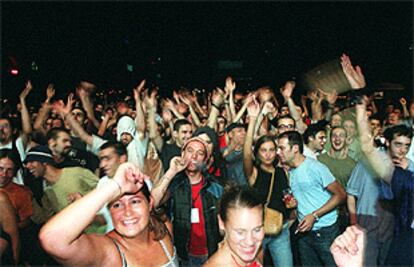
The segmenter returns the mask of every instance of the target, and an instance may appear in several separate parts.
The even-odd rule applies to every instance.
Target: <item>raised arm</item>
[[[60,100],[54,103],[53,106],[59,113],[69,125],[74,134],[76,135],[87,144],[91,146],[93,145],[93,139],[92,135],[88,134],[85,130],[73,116],[71,112],[74,101],[73,98],[73,94],[71,93],[68,97],[67,104],[65,105],[62,100]]]
[[[200,127],[201,125],[201,123],[197,114],[194,109],[194,108],[190,99],[182,95],[179,95],[181,102],[188,106],[191,116],[196,127]]]
[[[90,92],[94,90],[96,86],[88,82],[81,82],[79,87],[77,89],[77,93],[81,101],[82,105],[86,112],[88,118],[96,128],[99,128],[100,124],[98,120],[96,119],[95,114],[93,108],[93,104],[92,100],[90,96]]]
[[[99,266],[104,264],[107,254],[116,253],[116,251],[109,250],[108,247],[115,249],[111,240],[105,236],[92,235],[83,233],[84,231],[93,220],[98,211],[107,203],[109,203],[126,193],[137,193],[143,185],[145,177],[133,163],[125,163],[120,165],[113,179],[102,187],[97,188],[64,209],[47,222],[45,226],[41,229],[39,236],[43,248],[60,262],[64,265],[81,266]]]
[[[145,85],[146,80],[143,80],[135,89],[134,87],[133,93],[135,101],[136,117],[135,121],[136,123],[136,129],[139,134],[140,138],[142,138],[145,136],[147,128],[146,123],[144,112],[142,106],[141,93]]]
[[[44,127],[44,123],[46,120],[48,116],[51,109],[51,105],[50,102],[53,97],[55,94],[55,90],[53,84],[48,84],[48,86],[46,90],[46,96],[47,96],[45,101],[42,105],[38,112],[38,116],[37,116],[35,121],[33,127],[36,131],[40,132],[44,135],[46,135],[47,131]]]
[[[232,115],[228,118],[234,118],[236,115],[236,110],[234,102],[234,91],[236,88],[236,84],[230,76],[226,78],[224,91],[228,93],[228,98],[230,113],[229,115]],[[228,120],[231,121],[233,120]]]
[[[336,90],[332,90],[332,91],[326,94],[326,99],[328,103],[328,107],[327,110],[325,114],[325,120],[329,122],[330,122],[332,117],[333,111],[334,110],[336,101],[338,97]]]
[[[303,134],[307,128],[307,125],[303,122],[302,118],[298,112],[296,108],[296,104],[294,102],[292,98],[293,91],[296,85],[297,84],[293,81],[287,81],[284,86],[280,89],[280,91],[284,99],[288,106],[290,114],[295,121],[296,123],[296,127],[299,133]]]
[[[374,138],[371,134],[371,130],[368,122],[368,118],[366,112],[366,107],[368,100],[366,96],[364,96],[361,102],[356,104],[356,117],[358,132],[360,140],[362,152],[365,154],[372,168],[380,178],[389,183],[391,182],[392,174],[395,167],[388,155],[375,149],[373,139]],[[353,67],[350,59],[347,55],[343,54],[341,58],[341,65],[344,73],[352,89],[357,90],[364,88],[366,85],[365,78],[360,67],[359,66]]]
[[[410,115],[407,107],[407,103],[406,99],[402,97],[402,98],[399,99],[399,101],[403,109],[403,117],[406,118],[410,117]]]
[[[29,135],[31,134],[32,130],[30,117],[28,109],[26,103],[26,98],[32,89],[32,86],[31,81],[27,81],[26,85],[24,89],[19,96],[21,107],[22,128],[23,132],[22,137],[24,147],[26,147],[29,141]]]
[[[157,106],[157,102],[156,98],[157,92],[155,89],[151,94],[152,95],[145,94],[144,101],[145,106],[148,113],[148,121],[149,137],[150,139],[154,144],[158,152],[162,151],[163,144],[163,140],[158,130],[157,131],[158,126],[156,120]]]
[[[243,104],[239,111],[237,113],[235,117],[233,117],[233,122],[237,123],[238,122],[239,122],[246,111],[248,106],[252,101],[255,96],[254,93],[249,93],[245,99]]]
[[[217,89],[213,91],[211,99],[211,107],[210,114],[208,120],[207,126],[212,127],[210,128],[215,129],[217,118],[220,114],[220,108],[224,101],[224,91],[219,88],[215,88]]]
[[[256,122],[260,112],[260,105],[254,97],[252,102],[249,105],[247,109],[248,113],[249,122],[247,131],[245,141],[243,148],[243,168],[245,175],[248,179],[250,185],[254,184],[256,179],[255,175],[252,175],[254,171],[253,158],[253,148],[252,150],[253,142],[253,138]]]
[[[155,208],[159,206],[162,202],[163,199],[166,199],[168,187],[175,176],[186,168],[189,162],[184,159],[180,157],[175,157],[171,159],[169,168],[162,177],[158,180],[154,186],[154,187],[151,192],[151,195],[154,201],[154,206]]]
[[[170,99],[166,98],[168,99],[165,99],[165,107],[171,111],[174,115],[176,117],[179,119],[185,119],[185,117],[180,113],[178,111],[175,106],[174,102]]]
[[[365,96],[362,103],[356,105],[356,117],[358,132],[360,140],[361,146],[361,151],[365,154],[373,170],[376,172],[377,176],[389,183],[391,182],[392,174],[395,167],[390,157],[385,153],[380,152],[379,150],[375,149],[374,145],[373,136],[371,135],[371,131],[366,112],[366,104],[367,100]]]

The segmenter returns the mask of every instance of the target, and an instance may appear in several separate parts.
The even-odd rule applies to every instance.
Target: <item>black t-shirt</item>
[[[288,215],[287,210],[283,201],[283,190],[288,188],[288,184],[286,175],[282,168],[276,168],[275,171],[274,182],[270,200],[268,207],[283,213],[285,220]],[[272,174],[264,170],[259,167],[258,170],[257,178],[253,187],[253,188],[257,190],[259,196],[264,204],[266,203],[269,192],[269,189],[271,181]]]

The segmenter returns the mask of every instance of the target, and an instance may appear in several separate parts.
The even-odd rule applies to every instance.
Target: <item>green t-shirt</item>
[[[99,178],[93,174],[90,170],[79,167],[69,167],[61,169],[63,170],[61,175],[56,183],[47,185],[44,190],[44,194],[42,198],[42,206],[41,206],[34,202],[34,215],[31,219],[37,223],[41,223],[46,222],[49,218],[69,205],[68,196],[71,193],[79,192],[83,196],[95,188],[98,182]]]
[[[330,157],[327,153],[323,153],[325,154],[322,154],[317,157],[318,161],[319,161],[327,166],[333,175],[340,184],[345,188],[353,170],[356,165],[356,163],[353,159],[348,156],[344,159],[337,159]]]

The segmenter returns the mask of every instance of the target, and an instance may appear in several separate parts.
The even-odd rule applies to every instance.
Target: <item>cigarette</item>
[[[298,234],[299,230],[300,229],[296,229],[296,231],[294,233],[295,235]]]

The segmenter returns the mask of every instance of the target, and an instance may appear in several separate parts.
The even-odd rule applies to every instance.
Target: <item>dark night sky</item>
[[[344,52],[348,53],[354,62],[362,66],[370,83],[388,82],[402,83],[410,93],[412,89],[413,4],[409,2],[378,2],[356,3],[351,2],[291,3],[286,2],[238,3],[151,3],[105,2],[74,3],[68,2],[21,3],[3,2],[1,6],[2,31],[2,89],[21,89],[25,78],[30,77],[40,88],[45,88],[48,82],[52,82],[61,90],[71,89],[79,79],[88,79],[97,83],[102,89],[113,87],[129,89],[144,77],[157,84],[155,73],[162,73],[161,89],[168,90],[180,85],[212,87],[223,80],[225,73],[216,71],[217,60],[239,60],[243,62],[244,70],[232,74],[242,77],[253,77],[252,85],[268,84],[278,86],[291,76],[298,77],[317,65],[338,58]],[[18,78],[12,77],[7,73],[10,63],[9,56],[14,56],[22,72]],[[34,60],[40,68],[36,73],[30,72],[30,63]],[[134,64],[134,73],[126,72],[126,63]]]

